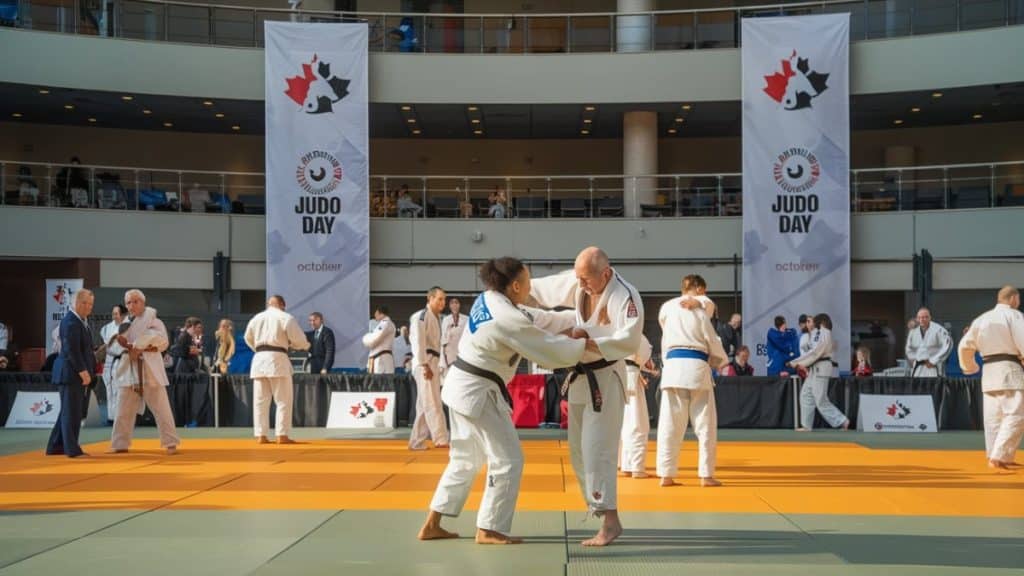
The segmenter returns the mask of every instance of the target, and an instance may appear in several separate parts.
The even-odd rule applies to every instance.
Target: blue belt
[[[675,348],[668,351],[666,355],[666,359],[679,359],[683,358],[698,359],[707,362],[709,358],[709,354],[697,350],[681,348]]]

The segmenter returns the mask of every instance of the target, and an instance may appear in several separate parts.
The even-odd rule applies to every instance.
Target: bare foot
[[[673,478],[666,477],[661,479],[660,486],[665,487],[669,487],[678,485],[674,480]]]
[[[519,544],[523,542],[522,538],[512,537],[495,531],[478,528],[475,538],[475,543],[485,545],[496,545]]]
[[[270,443],[267,437],[265,436],[259,436],[257,440],[258,445],[259,444],[268,444]]]
[[[113,449],[113,448],[106,451],[107,454],[118,454],[127,453],[129,449]]]
[[[287,435],[282,435],[277,437],[276,442],[279,444],[298,444],[295,440],[290,439]]]
[[[419,532],[417,538],[425,541],[429,540],[448,539],[458,538],[458,534],[444,529],[439,525],[442,517],[438,512],[430,511],[424,525]]]
[[[425,451],[429,448],[425,445],[421,445],[419,446],[411,446],[410,445],[409,450],[414,451]]]
[[[175,446],[171,446],[167,448],[166,449],[166,454],[174,456],[173,455],[177,454],[177,447]]]
[[[850,426],[850,422],[848,419],[841,427],[842,430],[844,431],[848,431]]]
[[[605,511],[603,524],[600,530],[593,538],[583,541],[582,545],[586,547],[601,547],[609,545],[622,535],[623,529],[616,510]]]
[[[648,478],[649,476],[646,472],[642,471],[638,472],[633,472],[632,474],[632,478],[635,479],[641,479]]]
[[[999,470],[1010,470],[1008,464],[1001,461],[989,459],[988,466],[991,468]]]
[[[435,444],[434,447],[438,449],[448,449],[450,445],[446,444]]]
[[[621,471],[622,478],[623,477],[630,477],[631,475],[631,473],[627,471]]]
[[[701,478],[701,487],[715,487],[722,486],[722,483],[716,479],[712,477],[705,478]]]
[[[1014,461],[1012,462],[1004,462],[1003,464],[1008,467],[1011,468],[1020,468],[1024,467],[1024,465],[1018,463]]]
[[[810,432],[811,430],[812,429],[801,427],[800,427],[796,429],[796,431],[801,432]]]

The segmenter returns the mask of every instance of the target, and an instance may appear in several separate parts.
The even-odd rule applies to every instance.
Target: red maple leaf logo
[[[350,412],[352,416],[356,416],[358,417],[361,407],[361,406],[357,404],[358,405],[352,405],[350,409]]]
[[[374,406],[378,411],[383,412],[387,406],[388,400],[387,398],[376,398],[374,401]]]
[[[895,416],[898,410],[897,406],[895,403],[886,409],[887,414],[890,416]]]
[[[311,83],[317,79],[313,72],[312,65],[316,63],[318,55],[314,55],[313,60],[308,64],[302,64],[303,76],[296,76],[285,79],[289,87],[284,93],[299,105],[302,106],[306,99]]]
[[[776,72],[769,76],[764,76],[767,85],[762,90],[777,102],[781,102],[788,86],[788,80],[795,75],[789,60],[781,60],[781,72]],[[794,50],[793,57],[796,54]]]

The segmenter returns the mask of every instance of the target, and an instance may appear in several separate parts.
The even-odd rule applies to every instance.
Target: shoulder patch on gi
[[[627,304],[627,318],[634,318],[638,317],[638,309],[632,297],[630,297]]]
[[[422,310],[420,314],[419,319],[420,322],[424,322],[426,317],[426,314],[427,310],[425,309],[423,310]]]
[[[479,326],[494,319],[486,304],[485,298],[483,292],[477,296],[470,311],[469,318],[469,329],[471,333],[475,333]]]

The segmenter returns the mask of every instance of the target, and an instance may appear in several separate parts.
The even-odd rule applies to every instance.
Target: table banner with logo
[[[59,338],[59,326],[62,319],[73,306],[75,293],[84,287],[84,279],[47,279],[45,283],[46,297],[46,317],[45,321],[46,351],[47,356],[54,352],[55,334]]]
[[[865,432],[938,432],[933,397],[929,395],[883,395],[861,394],[859,398],[858,429]]]
[[[766,335],[777,315],[785,317],[788,327],[795,327],[799,314],[829,314],[838,347],[833,357],[842,371],[850,369],[850,319],[849,84],[849,15],[848,14],[771,18],[745,18],[742,22],[742,123],[743,209],[743,342],[751,347],[755,373],[764,373],[766,360]]]
[[[53,427],[57,420],[60,412],[61,404],[59,392],[40,392],[18,391],[5,424],[5,428],[43,428],[48,429]]]
[[[327,428],[363,428],[392,429],[395,424],[395,392],[332,392],[330,396],[330,403],[328,411]]]
[[[334,330],[336,341],[335,367],[365,367],[366,351],[360,343],[369,310],[368,87],[367,27],[365,23],[295,23],[267,21],[265,27],[267,294],[282,294],[289,310],[305,327],[309,312],[322,312],[325,324]]]

